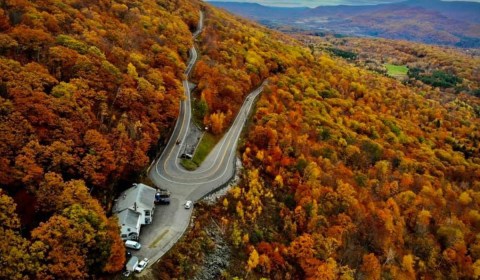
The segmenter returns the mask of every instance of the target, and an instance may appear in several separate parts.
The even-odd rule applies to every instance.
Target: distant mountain
[[[217,7],[223,8],[227,10],[240,15],[251,19],[258,20],[273,18],[278,19],[286,19],[297,18],[304,15],[304,14],[312,9],[305,7],[298,8],[276,7],[266,6],[255,3],[233,2],[210,1],[208,2]]]
[[[334,14],[355,15],[382,10],[389,10],[394,11],[400,7],[411,7],[422,8],[439,13],[452,19],[480,23],[480,3],[473,2],[459,1],[448,2],[436,0],[408,0],[403,2],[386,4],[355,6],[342,5],[336,6],[320,6],[313,9],[309,9],[309,12],[305,15],[330,15]]]
[[[281,25],[286,25],[311,31],[324,31],[349,35],[362,36],[370,36],[394,39],[401,39],[432,44],[451,45],[462,47],[480,47],[480,3],[458,1],[448,2],[436,0],[408,0],[403,2],[364,6],[349,6],[345,5],[333,6],[320,6],[316,8],[283,8],[263,6],[258,4],[246,3],[211,2],[212,4],[248,18],[256,20],[264,24],[274,27]]]
[[[465,21],[480,23],[480,3],[475,2],[459,1],[452,1],[450,2],[434,0],[410,0],[403,3],[410,6],[421,7],[438,12],[450,18]]]

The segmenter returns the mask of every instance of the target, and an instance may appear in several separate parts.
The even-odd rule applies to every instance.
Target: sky
[[[301,0],[297,1],[291,0],[215,0],[215,1],[230,2],[241,2],[258,3],[263,5],[285,7],[310,7],[338,5],[370,5],[383,3],[387,3],[400,2],[404,0],[329,0]],[[468,2],[480,2],[480,0],[471,0]],[[450,1],[456,1],[452,0]]]

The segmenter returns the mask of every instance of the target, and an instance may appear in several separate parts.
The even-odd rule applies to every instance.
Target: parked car
[[[187,209],[190,209],[192,207],[193,203],[193,202],[189,200],[189,201],[186,202],[184,206],[186,210]]]
[[[181,156],[181,158],[188,159],[192,159],[193,157],[193,155],[188,153],[183,153]]]
[[[168,198],[159,198],[157,202],[157,204],[161,204],[165,205],[166,204],[170,204],[170,198],[166,197]]]
[[[157,190],[156,194],[155,195],[155,204],[170,204],[170,192],[166,190]]]
[[[165,192],[160,192],[159,197],[163,198],[167,198],[170,197],[171,193],[168,191],[163,191]]]
[[[138,250],[141,248],[141,244],[138,242],[130,240],[128,240],[125,242],[125,246],[128,248]]]
[[[147,258],[143,258],[145,259],[141,260],[135,269],[136,272],[140,272],[144,270],[148,264],[149,263],[149,259]]]

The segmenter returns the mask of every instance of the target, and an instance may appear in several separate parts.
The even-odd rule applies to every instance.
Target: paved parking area
[[[191,214],[193,208],[189,209],[185,209],[184,206],[185,201],[181,200],[173,194],[171,197],[171,203],[168,205],[157,205],[155,211],[152,224],[144,226],[141,231],[140,237],[141,249],[137,251],[132,250],[132,255],[137,256],[140,260],[146,257],[152,260],[151,264],[165,254],[176,242],[182,235],[189,224]]]

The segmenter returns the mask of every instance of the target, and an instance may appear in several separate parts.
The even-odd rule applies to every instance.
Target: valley
[[[287,32],[290,28],[317,33],[328,33],[371,38],[375,37],[406,40],[430,44],[449,45],[467,48],[480,47],[480,23],[477,16],[480,12],[480,3],[468,2],[446,2],[438,0],[428,1],[402,1],[384,4],[357,6],[342,5],[334,6],[320,6],[316,8],[283,8],[264,6],[252,3],[219,2],[211,1],[213,5],[257,21],[267,26]]]

